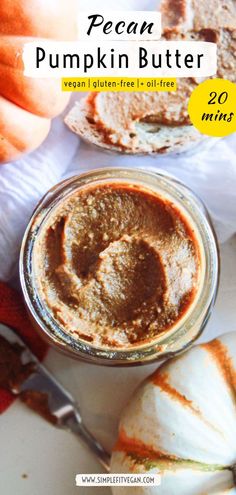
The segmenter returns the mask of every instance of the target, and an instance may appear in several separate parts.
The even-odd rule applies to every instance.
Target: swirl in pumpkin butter
[[[35,272],[40,298],[66,333],[100,347],[127,347],[141,345],[174,328],[189,308],[193,304],[199,283],[200,264],[199,247],[194,232],[188,221],[175,205],[168,200],[159,196],[150,189],[125,183],[111,182],[94,186],[86,186],[66,198],[51,213],[38,235],[34,257]]]

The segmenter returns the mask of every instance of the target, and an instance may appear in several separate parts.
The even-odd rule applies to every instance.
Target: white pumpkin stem
[[[235,485],[236,487],[236,464],[232,466],[232,468],[233,476]]]

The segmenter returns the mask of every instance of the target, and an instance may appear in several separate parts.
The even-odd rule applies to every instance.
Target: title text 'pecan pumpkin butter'
[[[184,324],[188,320],[187,328],[192,332],[194,325],[194,318],[188,321],[198,303],[203,289],[206,271],[212,269],[211,259],[207,268],[204,249],[199,229],[187,210],[191,201],[186,197],[186,208],[181,190],[179,198],[174,198],[172,191],[165,192],[165,186],[183,187],[172,179],[139,170],[117,169],[103,169],[67,180],[48,193],[36,211],[29,226],[30,238],[23,241],[23,287],[30,282],[32,299],[37,315],[33,314],[38,323],[38,316],[46,323],[46,334],[53,325],[53,338],[62,338],[73,350],[82,345],[82,352],[96,352],[91,349],[100,349],[105,352],[138,352],[140,348],[156,344],[161,337],[166,338],[171,335],[173,344],[175,331],[179,329],[183,337],[185,330]],[[199,319],[206,316],[200,307]],[[207,311],[212,302],[206,299]],[[30,256],[30,261],[24,260],[24,256]],[[217,283],[217,275],[214,282],[214,291]],[[208,291],[212,281],[210,277]],[[200,332],[200,325],[195,331]],[[214,267],[217,271],[217,260]]]
[[[188,111],[188,104],[190,96],[199,83],[199,78],[193,77],[177,79],[177,91],[167,92],[158,91],[154,92],[91,92],[83,98],[77,101],[66,117],[65,122],[70,129],[86,141],[101,148],[128,154],[161,154],[184,151],[188,149],[199,149],[196,145],[206,139],[191,123]],[[218,59],[216,77],[236,82],[236,0],[162,0],[157,3],[162,15],[162,41],[168,41],[209,42],[217,44],[217,55]],[[158,77],[159,54],[157,50],[152,61],[153,66],[157,68]],[[144,61],[150,62],[149,58],[144,55]]]

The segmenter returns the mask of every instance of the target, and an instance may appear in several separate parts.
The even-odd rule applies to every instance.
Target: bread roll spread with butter
[[[87,141],[102,148],[130,154],[146,154],[174,152],[186,149],[205,138],[191,125],[188,115],[188,102],[192,92],[202,79],[194,78],[183,78],[178,80],[178,88],[176,92],[113,92],[89,93],[87,97],[77,102],[64,120],[71,130]],[[217,77],[224,78],[236,83],[236,2],[232,0],[225,0],[221,2],[214,0],[202,0],[198,2],[194,0],[162,0],[161,5],[163,24],[163,40],[207,41],[217,43],[218,49],[218,66]]]

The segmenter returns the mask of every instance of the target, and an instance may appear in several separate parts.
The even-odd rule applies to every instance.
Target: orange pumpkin
[[[69,100],[69,94],[61,92],[60,80],[54,79],[37,79],[25,77],[23,73],[23,64],[22,57],[23,47],[26,42],[36,38],[48,38],[58,40],[70,40],[75,38],[76,29],[75,24],[75,0],[0,0],[0,164],[20,157],[24,153],[32,151],[40,145],[46,137],[50,129],[51,119],[63,111]]]

